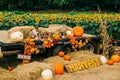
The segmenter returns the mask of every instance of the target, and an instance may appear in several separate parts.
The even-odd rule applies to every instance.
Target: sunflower
[[[38,24],[41,20],[40,17],[36,17],[38,18],[35,18],[35,20]]]
[[[91,17],[90,20],[92,22],[94,22],[95,18],[94,20],[94,17]]]

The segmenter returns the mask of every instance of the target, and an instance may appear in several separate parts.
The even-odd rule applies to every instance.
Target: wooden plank
[[[9,55],[16,54],[22,51],[18,50],[15,50],[13,51],[3,51],[4,56],[5,55]]]

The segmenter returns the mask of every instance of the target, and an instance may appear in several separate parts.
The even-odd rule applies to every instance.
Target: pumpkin
[[[111,56],[111,60],[113,60],[115,62],[119,62],[120,60],[120,56],[119,55],[115,55],[115,54]]]
[[[16,42],[23,41],[24,36],[22,32],[14,32],[10,35],[10,39],[12,42]]]
[[[73,35],[76,37],[81,37],[84,33],[84,29],[82,27],[78,26],[77,26],[73,28]]]
[[[101,60],[102,64],[106,64],[107,62],[107,58],[104,56],[100,56],[100,62]]]
[[[73,35],[72,31],[68,30],[66,31],[66,35],[73,36]]]
[[[64,55],[64,52],[62,51],[61,51],[57,54],[61,57],[65,56]]]
[[[1,46],[0,48],[0,58],[3,58],[3,54],[1,50]]]
[[[114,61],[110,59],[110,60],[107,61],[108,66],[109,65],[113,65],[114,63]]]
[[[53,78],[53,74],[51,70],[49,69],[45,69],[47,70],[43,70],[41,74],[43,80],[52,80]]]
[[[54,62],[54,66],[55,74],[56,74],[60,75],[64,73],[64,67],[62,63],[60,62]]]
[[[53,34],[53,39],[56,40],[60,40],[60,36],[57,34]]]
[[[64,55],[64,60],[66,60],[70,61],[71,59],[72,58],[68,55]]]

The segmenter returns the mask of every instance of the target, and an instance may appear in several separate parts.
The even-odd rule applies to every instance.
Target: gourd
[[[3,58],[3,54],[1,50],[1,46],[0,48],[0,58]]]
[[[104,56],[100,56],[100,61],[101,59],[102,64],[106,64],[107,62],[107,58]]]
[[[68,55],[64,55],[64,60],[66,60],[70,61],[71,59],[72,58]]]
[[[111,56],[111,60],[113,60],[115,62],[119,62],[120,60],[120,56],[119,55],[115,55],[115,54]]]
[[[73,28],[73,35],[76,37],[80,37],[84,34],[84,30],[81,26],[77,26]]]
[[[51,70],[49,69],[45,69],[47,70],[43,70],[41,74],[43,80],[49,80],[53,79],[53,74]]]
[[[113,65],[114,63],[114,61],[110,59],[107,61],[108,66],[109,65]]]
[[[61,51],[57,54],[61,57],[65,56],[64,55],[64,52],[62,51]]]
[[[54,62],[54,66],[55,74],[56,74],[60,75],[64,73],[64,68],[62,63],[60,62]]]
[[[60,40],[60,36],[57,34],[53,34],[53,39],[56,40]]]
[[[23,33],[18,31],[19,32],[13,32],[10,37],[10,39],[12,42],[16,42],[23,41],[24,36]]]
[[[66,35],[73,36],[73,35],[72,31],[68,30],[66,31]]]

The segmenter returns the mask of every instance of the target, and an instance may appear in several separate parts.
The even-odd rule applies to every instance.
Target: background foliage
[[[80,11],[89,10],[97,10],[98,6],[99,6],[99,7],[102,11],[104,10],[111,11],[115,11],[119,12],[120,10],[120,0],[0,0],[0,10],[47,10],[52,9],[67,10],[82,10]]]
[[[100,13],[102,14],[97,13],[93,13],[89,12],[85,13],[77,12],[73,11],[65,13],[36,13],[24,12],[16,11],[12,12],[8,12],[4,11],[5,12],[0,12],[0,30],[6,29],[5,30],[12,28],[10,27],[19,26],[33,26],[46,27],[44,28],[48,27],[49,24],[64,24],[70,27],[78,26],[82,26],[85,30],[85,33],[94,34],[99,34],[99,26],[102,18],[103,20],[105,19],[107,20],[107,24],[111,26],[108,28],[109,34],[110,34],[112,38],[114,34],[114,38],[118,39],[119,38],[120,40],[120,14],[114,13],[108,13],[110,14],[104,13],[106,14]]]

